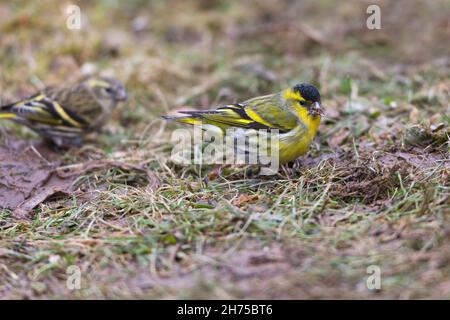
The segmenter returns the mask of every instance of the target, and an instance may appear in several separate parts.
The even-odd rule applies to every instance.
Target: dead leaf
[[[14,211],[14,216],[19,219],[23,219],[30,218],[30,212],[37,206],[51,197],[59,194],[64,196],[68,196],[71,192],[72,180],[66,179],[64,180],[60,178],[53,174],[49,180],[44,187],[41,186],[35,193],[35,194],[28,198],[16,207]]]
[[[67,186],[72,184],[73,179],[57,179],[54,173],[55,168],[59,165],[59,155],[51,150],[43,143],[34,141],[14,140],[10,139],[7,145],[0,145],[0,208],[6,208],[14,210],[19,206],[23,204],[23,213],[29,210],[27,209],[30,205],[43,197],[42,193],[46,194],[52,189],[58,188],[61,190],[65,190]],[[34,199],[27,205],[27,201],[32,198]],[[49,196],[45,196],[42,202]],[[36,206],[39,202],[36,205],[32,206],[30,210]]]
[[[241,207],[245,205],[250,203],[254,203],[259,197],[258,195],[253,195],[241,194],[238,198],[233,200],[232,203],[234,206]]]

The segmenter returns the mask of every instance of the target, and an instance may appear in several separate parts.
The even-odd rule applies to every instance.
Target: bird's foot
[[[289,162],[285,164],[281,165],[281,167],[279,171],[279,173],[282,177],[289,178],[296,174],[299,170],[301,166],[299,161],[298,160],[294,160],[296,161]]]

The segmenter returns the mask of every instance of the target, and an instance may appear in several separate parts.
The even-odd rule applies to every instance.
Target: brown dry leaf
[[[59,155],[51,150],[42,143],[17,140],[10,140],[8,145],[0,145],[0,208],[6,208],[14,210],[14,214],[18,217],[26,217],[32,209],[52,195],[58,192],[69,193],[74,178],[67,179],[58,177],[54,172],[59,163]]]
[[[250,203],[254,203],[260,197],[257,195],[253,195],[241,194],[238,198],[233,200],[232,203],[234,206],[241,207],[245,205]]]
[[[30,217],[30,213],[34,208],[48,199],[56,195],[69,196],[73,191],[72,187],[73,179],[61,179],[56,175],[52,173],[48,180],[36,190],[32,196],[28,198],[17,206],[14,211],[14,215],[16,218],[23,219]]]
[[[209,172],[208,171],[207,180],[208,181],[213,181],[217,179],[221,174],[221,170],[222,171],[224,167],[222,166],[218,166],[214,168]]]
[[[14,210],[14,215],[18,218],[27,218],[32,210],[41,203],[56,195],[70,195],[73,191],[73,183],[77,177],[88,171],[114,167],[119,167],[125,170],[134,170],[146,173],[149,183],[146,190],[155,191],[160,185],[160,181],[157,175],[152,171],[139,164],[134,164],[117,161],[93,161],[60,167],[59,155],[41,143],[22,141],[10,141],[8,146],[0,145],[0,208],[6,208]]]

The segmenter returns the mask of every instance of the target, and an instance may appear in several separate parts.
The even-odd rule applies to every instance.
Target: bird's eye
[[[306,101],[302,100],[299,101],[299,102],[302,106],[306,106]]]

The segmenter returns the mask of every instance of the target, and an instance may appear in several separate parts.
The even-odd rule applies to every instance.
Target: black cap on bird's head
[[[310,115],[318,115],[323,114],[321,107],[321,99],[320,94],[317,88],[311,84],[305,83],[301,83],[303,84],[298,84],[294,86],[292,90],[299,95],[302,99],[299,100],[300,104],[308,108]]]
[[[306,100],[312,102],[320,102],[320,94],[318,90],[315,86],[305,83],[301,83],[303,84],[298,84],[294,86],[293,90],[299,93]]]

